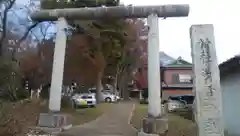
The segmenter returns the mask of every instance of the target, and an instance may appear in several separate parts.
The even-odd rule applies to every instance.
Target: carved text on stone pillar
[[[198,136],[224,136],[223,129],[221,97],[220,81],[219,76],[219,72],[217,64],[217,59],[216,55],[213,29],[212,25],[206,24],[208,25],[193,25],[190,30],[191,40],[192,53],[194,68],[195,79],[196,101],[197,105],[196,109],[196,114],[198,126]]]
[[[219,125],[220,123],[220,119],[218,118],[206,118],[208,119],[204,119],[203,123],[205,132],[207,134],[217,134],[221,133],[221,129]]]
[[[200,59],[203,61],[201,61],[203,65],[202,72],[201,72],[204,79],[205,84],[205,88],[206,87],[208,91],[206,92],[206,96],[209,97],[213,96],[213,94],[215,91],[215,90],[212,85],[212,76],[210,64],[211,62],[211,57],[209,47],[210,44],[212,44],[210,40],[207,38],[201,38],[198,43],[200,45],[201,49]]]
[[[206,117],[205,118],[203,122],[204,130],[206,134],[218,134],[222,131],[221,130],[218,122],[219,118],[215,118],[211,115],[217,115],[219,114],[219,110],[217,106],[218,104],[216,103],[217,99],[215,99],[214,94],[216,90],[213,86],[212,81],[213,83],[211,67],[212,59],[211,61],[210,47],[212,43],[211,42],[208,38],[200,38],[199,42],[198,43],[200,47],[201,51],[200,58],[202,64],[201,75],[203,77],[204,83],[204,88],[207,90],[203,92],[201,99],[200,104],[202,108],[202,115]]]

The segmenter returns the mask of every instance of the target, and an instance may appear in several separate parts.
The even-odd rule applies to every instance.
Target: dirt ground
[[[177,113],[172,113],[168,115],[169,123],[169,128],[167,136],[197,136],[197,130],[196,125],[190,118],[192,117],[186,117],[190,115],[189,113],[185,113],[185,115],[182,111],[181,114]],[[139,130],[141,129],[141,122],[142,118],[146,117],[147,115],[147,105],[137,104],[131,122],[132,125]]]
[[[78,125],[83,124],[90,121],[95,119],[100,116],[107,111],[108,111],[108,109],[113,105],[110,103],[104,103],[100,104],[93,108],[80,108],[76,110],[70,109],[63,109],[63,112],[66,113],[70,113],[72,116],[73,117],[72,122],[73,125]]]
[[[37,125],[38,117],[41,112],[47,112],[47,102],[46,102],[38,100],[31,101],[27,100],[25,101],[21,101],[13,103],[7,102],[0,104],[0,136],[22,136],[28,132],[28,128],[32,126],[36,126]],[[73,123],[73,125],[78,125],[95,119],[99,116],[103,114],[111,105],[112,104],[100,104],[94,108],[88,108],[76,110],[73,110],[69,108],[65,108],[62,110],[64,113],[68,113],[72,115]]]
[[[9,136],[22,135],[26,132],[28,131],[28,127],[36,125],[38,116],[40,112],[45,110],[45,108],[44,103],[42,103],[39,101],[26,101],[28,100],[24,101],[11,103],[9,102],[4,102],[1,104],[0,121],[0,135]]]

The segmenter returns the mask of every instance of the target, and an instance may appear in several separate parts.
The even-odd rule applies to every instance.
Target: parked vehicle
[[[175,100],[169,100],[168,103],[168,112],[172,112],[178,109],[186,107],[185,106],[185,104],[179,101]]]
[[[171,112],[177,109],[181,108],[192,107],[194,99],[194,95],[173,95],[175,96],[170,96],[168,99],[168,111]]]
[[[96,105],[96,98],[94,94],[85,93],[83,94],[76,94],[72,96],[72,102],[74,107],[76,108],[80,106],[82,106],[95,107]]]
[[[103,100],[106,102],[116,102],[121,99],[120,98],[118,95],[117,95],[112,92],[114,91],[107,89],[109,90],[105,90],[102,92]],[[90,93],[95,94],[96,94],[96,89],[94,88],[90,88],[89,91]]]
[[[103,95],[105,102],[116,102],[121,99],[120,98],[120,97],[112,93],[107,92],[103,92]]]

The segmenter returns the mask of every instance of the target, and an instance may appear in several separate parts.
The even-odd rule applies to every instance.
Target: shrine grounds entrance
[[[93,20],[105,18],[110,18],[114,19],[121,18],[147,18],[149,27],[148,42],[148,90],[149,101],[148,108],[148,117],[143,119],[142,128],[144,134],[155,134],[162,135],[166,134],[168,127],[167,120],[167,116],[164,115],[161,106],[161,99],[160,94],[161,90],[160,83],[160,75],[159,44],[159,37],[158,18],[179,17],[184,17],[188,16],[189,10],[189,5],[161,5],[159,6],[125,6],[107,7],[87,8],[65,9],[42,10],[32,14],[31,18],[35,21],[57,21],[57,33],[54,54],[52,77],[50,93],[49,107],[50,113],[40,114],[40,120],[52,119],[52,118],[57,116],[65,120],[66,116],[62,115],[56,113],[60,111],[61,99],[61,88],[63,79],[64,61],[67,36],[65,33],[67,26],[67,20]],[[196,98],[196,116],[199,132],[198,130],[199,136],[223,136],[222,110],[220,85],[215,46],[213,30],[213,25],[193,25],[190,29],[192,54],[195,78],[194,78]],[[57,124],[58,120],[53,120],[53,123]],[[61,124],[62,125],[66,125],[67,121]]]

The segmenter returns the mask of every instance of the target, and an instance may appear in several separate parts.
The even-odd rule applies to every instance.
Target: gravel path
[[[97,119],[86,124],[74,127],[58,135],[61,136],[136,136],[137,132],[129,123],[132,112],[134,106],[134,102],[126,101],[114,105],[109,111]]]

